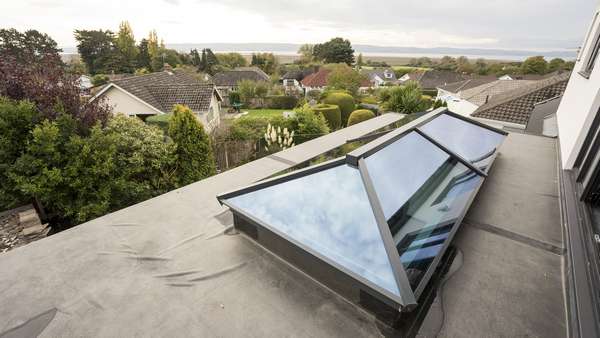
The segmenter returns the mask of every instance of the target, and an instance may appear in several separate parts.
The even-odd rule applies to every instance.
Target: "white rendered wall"
[[[579,73],[583,68],[586,57],[590,51],[590,46],[593,42],[593,38],[599,29],[600,17],[598,17],[586,35],[586,39],[581,51],[557,112],[557,120],[563,169],[572,169],[580,149],[590,127],[592,121],[597,113],[600,106],[600,99],[599,95],[600,83],[600,56],[597,60],[594,68],[588,79]]]

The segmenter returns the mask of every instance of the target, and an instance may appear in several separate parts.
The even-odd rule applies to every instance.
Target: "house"
[[[331,70],[325,68],[321,68],[316,72],[308,75],[301,80],[301,85],[305,93],[315,90],[319,91],[323,91],[327,85],[328,76],[331,72]]]
[[[317,71],[313,68],[309,68],[301,70],[295,70],[289,71],[284,74],[281,79],[284,87],[287,91],[302,91],[302,86],[301,81],[306,77],[311,74]]]
[[[224,104],[229,105],[228,96],[229,98],[229,92],[237,90],[239,82],[243,80],[259,81],[270,82],[270,77],[258,67],[240,67],[233,70],[219,72],[213,76],[213,81],[216,87],[224,98]]]
[[[560,98],[563,94],[570,76],[568,72],[545,79],[528,83],[524,86],[492,96],[482,105],[477,108],[471,115],[473,118],[489,120],[496,124],[501,124],[511,128],[526,129],[532,116],[537,120],[532,123],[540,125],[541,121],[556,112]],[[554,113],[550,107],[553,107]]]
[[[446,85],[452,83],[465,80],[467,77],[461,74],[454,72],[450,71],[432,70],[421,70],[409,73],[408,73],[399,78],[399,83],[405,83],[409,81],[413,81],[418,83],[422,90],[427,91],[436,91],[438,87]]]
[[[78,78],[77,83],[79,87],[83,93],[89,93],[89,90],[94,86],[92,82],[92,78],[90,76],[86,75],[82,75]]]
[[[152,73],[138,76],[127,77],[109,82],[100,92],[91,99],[104,99],[111,106],[114,113],[121,113],[131,116],[136,116],[144,119],[149,116],[169,113],[176,104],[186,105],[192,110],[203,124],[207,131],[211,131],[220,124],[220,116],[222,97],[213,84],[202,83],[193,76],[186,72],[178,70]]]
[[[493,97],[509,91],[516,90],[521,87],[534,83],[536,81],[520,80],[513,80],[509,81],[503,80],[497,80],[489,82],[473,87],[466,86],[462,89],[460,86],[462,82],[458,84],[454,83],[439,87],[437,99],[446,102],[449,109],[454,112],[464,116],[469,116],[481,106],[488,102]]]
[[[365,69],[361,70],[361,74],[365,75],[369,80],[371,84],[371,87],[375,88],[389,84],[397,84],[398,80],[393,69],[389,68],[379,68],[375,69]]]
[[[0,255],[0,316],[0,336],[215,336],[222,337],[261,336],[518,337],[600,337],[600,65],[600,21],[593,20],[556,113],[558,138],[531,135],[520,130],[499,130],[479,121],[439,108],[386,133],[379,132],[406,117],[390,112],[257,160],[80,225]],[[373,140],[336,159],[296,171],[290,169],[328,152],[337,151],[349,140],[361,141]]]

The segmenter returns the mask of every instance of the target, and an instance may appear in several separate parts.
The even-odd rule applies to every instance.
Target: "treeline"
[[[430,68],[440,70],[453,71],[468,74],[491,75],[501,76],[507,74],[537,74],[541,75],[556,71],[568,71],[573,69],[574,65],[574,61],[566,61],[561,58],[554,58],[549,62],[542,56],[536,56],[530,57],[522,62],[499,62],[491,61],[480,58],[474,61],[470,60],[466,56],[461,56],[456,58],[449,56],[443,56],[440,60],[435,61],[428,57],[412,58],[406,66]]]
[[[199,72],[207,73],[212,75],[220,71],[250,65],[259,67],[268,74],[272,74],[276,71],[278,63],[276,57],[271,53],[254,53],[249,63],[245,57],[238,53],[229,53],[215,54],[211,49],[207,48],[201,50],[193,49],[188,53],[166,48],[164,40],[160,38],[155,30],[151,31],[148,36],[137,42],[129,23],[125,21],[119,25],[119,30],[115,33],[110,30],[75,30],[75,36],[78,52],[86,67],[85,71],[91,75],[102,74],[133,73],[141,74],[152,72],[162,71],[165,65],[176,67],[189,66]]]
[[[188,107],[176,106],[166,133],[137,119],[121,115],[112,116],[110,107],[101,100],[81,100],[77,77],[67,71],[59,56],[55,41],[45,34],[33,31],[0,30],[0,210],[34,202],[44,208],[54,229],[63,229],[145,200],[214,174],[216,169],[209,138],[200,123]]]

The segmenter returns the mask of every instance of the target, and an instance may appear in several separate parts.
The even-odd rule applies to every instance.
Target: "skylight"
[[[503,132],[441,109],[430,113],[361,147],[342,158],[255,184],[237,191],[220,195],[218,201],[230,207],[234,214],[235,227],[249,235],[267,248],[323,283],[351,298],[361,298],[352,300],[363,301],[364,293],[398,309],[414,307],[457,230],[467,210],[486,176],[498,148],[507,134]]]

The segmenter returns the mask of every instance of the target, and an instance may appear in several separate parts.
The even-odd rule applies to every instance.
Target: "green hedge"
[[[347,122],[350,115],[355,108],[355,104],[354,99],[351,95],[345,93],[335,92],[331,92],[322,102],[326,104],[336,105],[340,108],[341,116],[341,122],[343,126],[347,125]]]
[[[275,95],[267,97],[267,108],[276,109],[292,109],[296,107],[298,103],[298,99],[294,96],[286,95]]]
[[[337,105],[324,104],[320,104],[311,108],[315,113],[319,113],[323,115],[327,122],[330,129],[333,130],[339,129],[341,125],[341,111]]]
[[[350,126],[370,119],[375,117],[375,115],[372,111],[364,109],[359,109],[361,110],[356,110],[350,114],[350,116],[348,122],[348,126]]]
[[[168,129],[169,123],[172,117],[172,114],[162,114],[158,115],[155,115],[147,118],[146,121],[147,124],[156,126],[163,130],[166,136],[167,132],[168,134]]]

